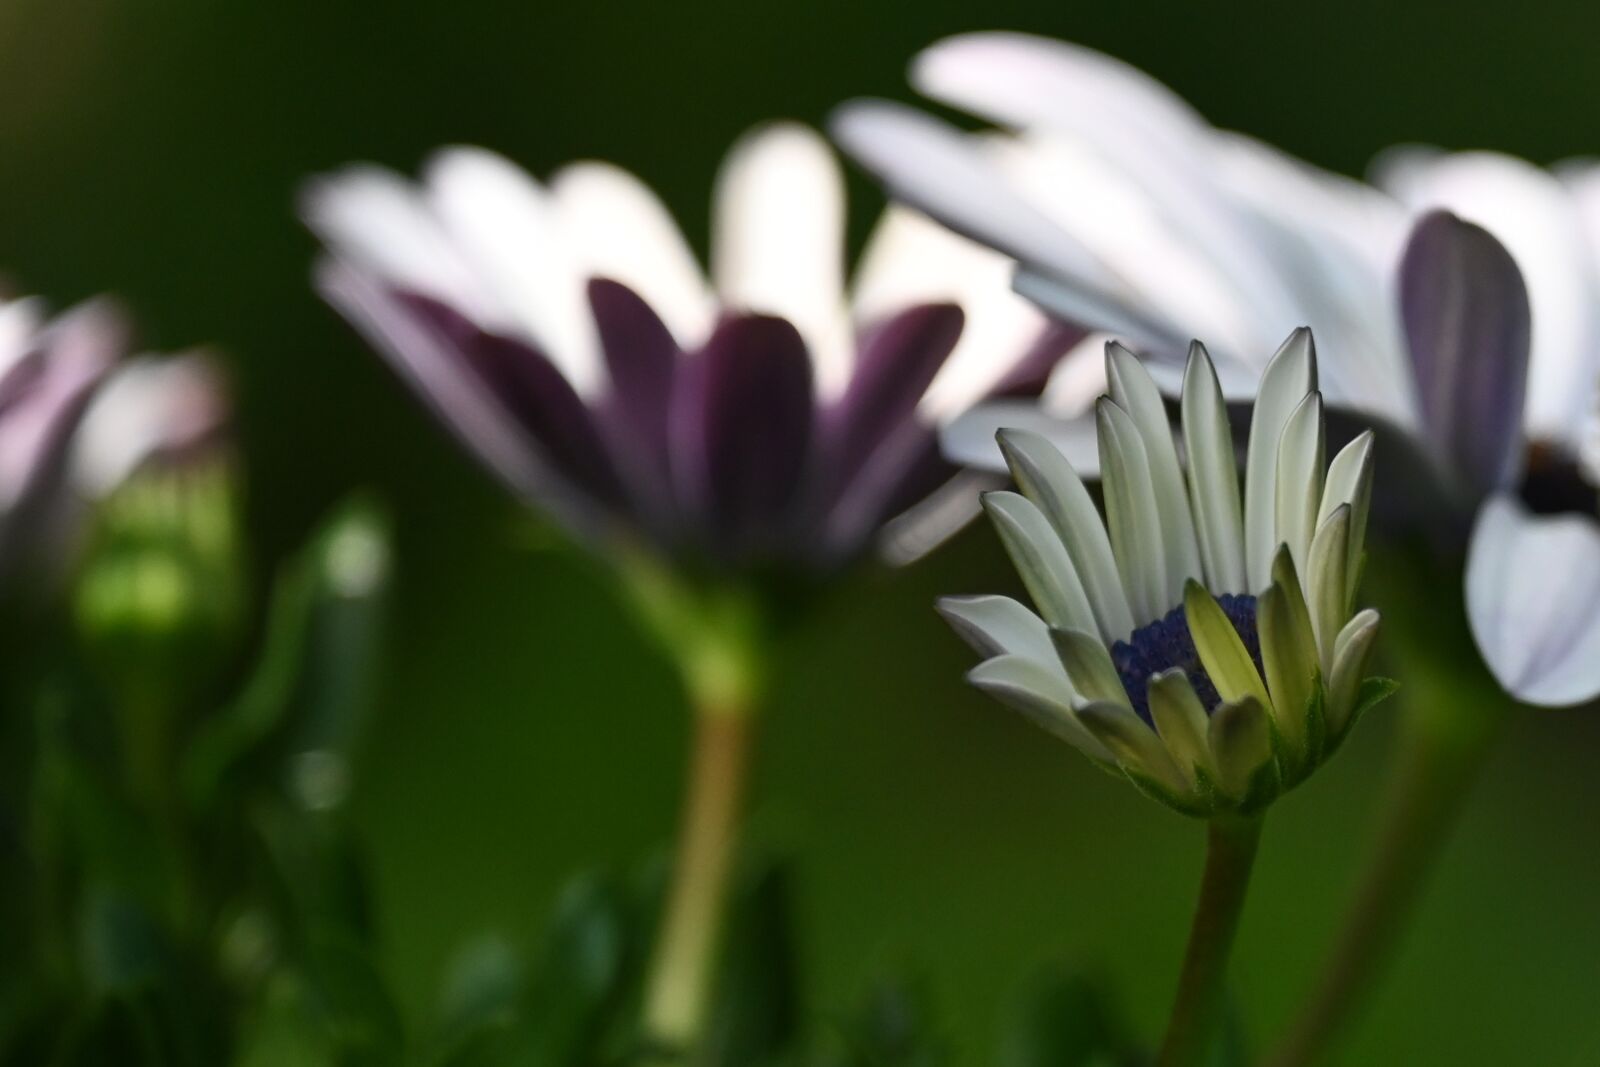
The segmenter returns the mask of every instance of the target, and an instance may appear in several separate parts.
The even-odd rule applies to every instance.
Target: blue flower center
[[[1111,657],[1133,707],[1146,722],[1153,724],[1148,702],[1148,683],[1154,675],[1177,668],[1185,672],[1208,715],[1220,702],[1220,696],[1201,663],[1184,611],[1180,605],[1161,618],[1138,628],[1127,640],[1115,642],[1111,649]],[[1238,633],[1256,665],[1261,670],[1260,644],[1256,621],[1256,598],[1248,595],[1223,594],[1216,599]]]

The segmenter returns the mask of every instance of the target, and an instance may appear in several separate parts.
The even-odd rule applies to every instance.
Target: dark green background
[[[148,346],[217,345],[236,371],[251,478],[253,538],[263,559],[280,557],[345,488],[374,485],[400,516],[401,580],[393,667],[358,804],[379,878],[387,961],[411,1011],[425,1011],[440,963],[460,937],[491,927],[532,931],[563,875],[581,864],[628,859],[664,841],[671,827],[684,724],[671,677],[608,597],[594,565],[533,535],[306,288],[312,245],[292,218],[293,189],[305,174],[363,157],[410,169],[436,144],[485,143],[541,172],[580,155],[615,159],[653,183],[703,250],[709,181],[722,149],[749,123],[779,115],[819,122],[835,102],[855,94],[903,95],[903,65],[919,46],[952,31],[1000,26],[1052,33],[1105,48],[1163,77],[1212,118],[1350,173],[1394,140],[1498,146],[1542,161],[1600,150],[1600,9],[1593,4],[1265,5],[978,3],[643,4],[5,0],[0,5],[0,269],[58,303],[111,290],[135,308]],[[976,531],[916,571],[864,581],[829,602],[779,666],[755,821],[761,841],[799,859],[809,974],[820,1010],[834,1010],[884,968],[924,968],[972,1064],[995,1027],[997,1002],[1038,961],[1074,956],[1115,974],[1132,1018],[1153,1030],[1166,1006],[1200,858],[1199,829],[1146,802],[958,683],[969,658],[928,609],[934,594],[1009,585],[992,539]],[[1519,716],[1447,855],[1427,910],[1345,1063],[1600,1063],[1597,805],[1600,722],[1579,713]],[[1236,971],[1240,995],[1262,1028],[1282,1020],[1319,954],[1373,812],[1392,729],[1380,714],[1333,767],[1273,812]],[[858,233],[878,203],[856,178]]]

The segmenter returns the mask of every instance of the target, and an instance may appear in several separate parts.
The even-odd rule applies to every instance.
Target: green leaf
[[[1096,1063],[1122,1062],[1128,1054],[1122,1027],[1100,982],[1081,972],[1062,968],[1053,968],[1034,978],[1011,1006],[1003,1026],[997,1067],[1090,1067]]]

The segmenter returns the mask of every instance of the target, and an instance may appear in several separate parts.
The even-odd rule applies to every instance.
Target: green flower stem
[[[667,1051],[692,1048],[704,1026],[739,829],[754,725],[748,709],[705,705],[698,708],[677,852],[654,958],[645,989],[643,1023],[648,1037]]]
[[[1261,818],[1219,817],[1209,823],[1207,857],[1196,910],[1174,1004],[1157,1063],[1159,1067],[1189,1067],[1204,1061],[1220,1020],[1227,967],[1242,911],[1261,831]]]
[[[1375,591],[1388,593],[1381,607],[1405,672],[1401,692],[1405,713],[1399,750],[1383,804],[1375,845],[1316,986],[1290,1025],[1287,1035],[1265,1062],[1270,1067],[1306,1067],[1324,1056],[1377,988],[1397,942],[1422,897],[1428,875],[1515,705],[1482,666],[1474,649],[1461,602],[1459,573],[1431,556],[1396,552],[1372,557]]]
[[[1417,715],[1408,726],[1386,801],[1375,847],[1315,988],[1297,1015],[1280,1047],[1265,1061],[1271,1067],[1306,1067],[1319,1061],[1373,993],[1425,889],[1427,877],[1492,749],[1511,705],[1497,694],[1485,702],[1480,691],[1474,699],[1437,706],[1438,713]]]
[[[743,587],[694,584],[647,552],[626,549],[618,553],[620,572],[638,617],[678,665],[694,713],[694,729],[680,829],[669,886],[641,1004],[644,1035],[663,1062],[677,1062],[692,1053],[706,1025],[740,826],[764,668],[763,620],[757,598]]]

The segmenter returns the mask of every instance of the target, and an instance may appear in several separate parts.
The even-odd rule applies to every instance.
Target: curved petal
[[[557,218],[550,194],[514,163],[483,149],[461,147],[439,151],[426,167],[427,198],[465,258],[520,328],[528,333],[583,397],[596,395],[602,380],[599,345],[587,306],[580,263]]]
[[[1467,606],[1474,637],[1486,663],[1504,688],[1521,701],[1544,706],[1567,706],[1585,702],[1600,694],[1600,524],[1587,516],[1569,515],[1553,517],[1531,515],[1507,494],[1492,497],[1482,510],[1470,544],[1466,583]]]
[[[919,410],[929,418],[945,420],[967,409],[1002,379],[1024,355],[1047,321],[1042,314],[1010,288],[1011,264],[1005,257],[945,228],[919,212],[892,204],[874,228],[858,265],[853,285],[853,309],[857,322],[871,322],[918,304],[949,302],[959,304],[967,320],[961,338],[922,399]]]
[[[838,396],[848,380],[854,360],[844,296],[843,252],[845,215],[843,180],[838,163],[823,139],[808,128],[788,122],[756,128],[733,147],[721,167],[715,190],[712,259],[713,281],[724,305],[735,310],[770,314],[787,319],[800,333],[813,356],[819,393],[823,398]]]
[[[1600,270],[1577,200],[1563,183],[1544,169],[1507,155],[1482,151],[1446,154],[1406,153],[1385,157],[1378,178],[1403,201],[1418,210],[1445,209],[1487,230],[1504,245],[1526,283],[1533,323],[1526,400],[1528,433],[1573,447],[1596,398],[1596,381],[1600,374]]]
[[[585,162],[568,165],[552,176],[548,192],[580,272],[588,278],[605,277],[622,283],[642,297],[670,329],[679,346],[690,350],[705,342],[715,322],[715,305],[705,276],[672,216],[648,187],[628,171],[607,163]]]
[[[1527,381],[1531,321],[1528,293],[1512,256],[1485,230],[1441,210],[1421,218],[1414,229],[1401,264],[1400,303],[1417,384],[1423,425],[1438,458],[1458,472],[1465,488],[1479,494],[1505,488],[1521,469],[1523,396]]]
[[[150,458],[191,448],[220,431],[228,419],[228,404],[219,370],[203,355],[191,354],[167,358],[143,357],[125,362],[116,369],[89,405],[72,447],[72,481],[80,491],[92,499],[107,495]]]

